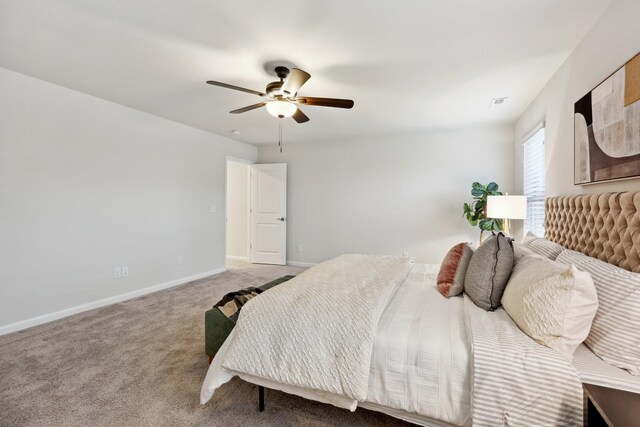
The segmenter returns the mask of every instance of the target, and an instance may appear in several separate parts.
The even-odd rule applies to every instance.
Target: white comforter
[[[412,264],[408,258],[385,257],[362,255],[342,255],[308,270],[296,277],[262,294],[245,305],[222,358],[222,368],[229,373],[247,375],[286,385],[331,394],[344,399],[340,406],[355,409],[357,402],[366,399],[372,349],[380,316],[399,285],[405,280]]]
[[[415,423],[424,424],[423,416],[433,420],[440,420],[457,425],[463,425],[470,418],[469,349],[466,337],[462,297],[446,299],[439,295],[434,281],[439,266],[416,264],[398,289],[381,316],[375,336],[369,371],[367,397],[357,402],[336,395],[280,383],[249,374],[232,372],[222,366],[228,355],[228,348],[231,342],[235,342],[235,329],[219,351],[210,368],[202,388],[201,397],[202,404],[208,401],[216,389],[236,375],[250,382],[315,400],[354,410],[357,404],[368,406],[374,405],[398,410],[401,416]],[[417,419],[409,414],[418,414]]]

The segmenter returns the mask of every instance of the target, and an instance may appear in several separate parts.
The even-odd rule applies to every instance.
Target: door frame
[[[228,269],[227,260],[227,245],[228,235],[227,231],[228,219],[228,208],[227,204],[228,198],[227,190],[228,186],[228,162],[231,161],[246,164],[247,166],[247,204],[248,208],[247,215],[247,225],[246,223],[247,231],[247,261],[251,264],[251,253],[250,248],[251,236],[250,209],[251,199],[250,188],[251,184],[250,179],[251,165],[257,162],[245,159],[227,155],[225,155],[224,194],[224,237],[224,249],[225,269]]]

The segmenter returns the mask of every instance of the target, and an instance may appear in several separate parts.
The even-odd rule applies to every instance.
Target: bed
[[[255,384],[352,410],[363,407],[425,426],[510,425],[580,425],[582,421],[582,380],[619,385],[636,392],[637,380],[624,371],[610,371],[595,362],[589,349],[582,344],[572,361],[533,341],[520,330],[502,308],[489,313],[474,305],[466,295],[445,299],[438,294],[435,283],[438,266],[409,263],[406,259],[347,255],[315,267],[275,289],[264,293],[244,307],[237,326],[222,347],[211,365],[202,387],[201,402],[209,401],[215,390],[235,376]],[[547,201],[547,235],[550,240],[632,271],[640,266],[635,260],[639,252],[640,236],[634,224],[639,224],[640,193],[612,193],[607,195],[552,198]],[[599,220],[606,224],[594,234],[588,232]],[[353,289],[345,283],[360,283]]]

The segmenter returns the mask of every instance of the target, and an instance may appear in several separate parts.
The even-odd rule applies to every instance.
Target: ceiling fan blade
[[[249,89],[220,82],[214,81],[207,81],[206,83],[211,85],[218,86],[226,88],[240,91],[260,96],[264,97],[267,94],[256,91]]]
[[[346,99],[327,98],[311,97],[298,97],[294,102],[301,104],[315,106],[320,106],[340,108],[351,109],[354,105],[354,101]]]
[[[304,123],[309,121],[310,120],[309,117],[304,114],[300,109],[301,108],[297,108],[296,112],[292,115],[292,118],[298,123]]]
[[[249,106],[230,111],[231,114],[237,114],[242,113],[253,110],[259,108],[260,108],[266,105],[266,102],[263,102],[255,104]]]
[[[295,68],[293,68],[290,72],[285,80],[281,90],[286,96],[294,96],[299,90],[306,82],[311,76],[310,74],[302,70]]]

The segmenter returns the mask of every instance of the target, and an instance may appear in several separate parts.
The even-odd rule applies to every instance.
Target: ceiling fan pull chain
[[[282,152],[282,119],[280,119],[279,122],[279,139],[278,144],[280,152],[281,154]]]

